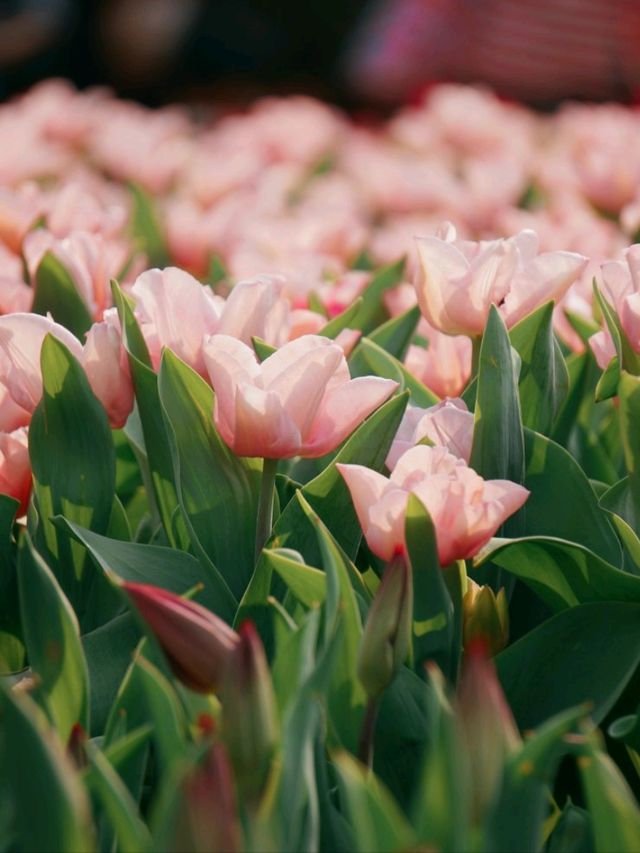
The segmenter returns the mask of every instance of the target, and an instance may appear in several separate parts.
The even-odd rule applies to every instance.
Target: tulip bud
[[[413,612],[413,591],[410,565],[404,555],[398,553],[387,567],[370,609],[360,646],[357,665],[358,676],[371,700],[377,698],[391,682],[406,658],[410,647]]]
[[[518,746],[520,742],[518,731],[496,675],[495,667],[487,655],[485,643],[480,639],[475,639],[467,650],[457,697],[457,722],[460,727],[462,740],[467,755],[472,797],[472,815],[476,823],[481,821],[498,792],[507,758]]]
[[[240,628],[238,644],[230,656],[222,692],[222,721],[224,738],[234,768],[239,790],[245,799],[256,802],[263,790],[268,775],[277,737],[276,707],[270,673],[261,640],[253,624],[246,621]]]
[[[465,648],[469,646],[475,638],[481,638],[485,642],[489,656],[494,656],[507,645],[509,632],[509,621],[508,606],[504,589],[500,589],[496,597],[490,586],[480,586],[472,580],[468,579],[467,591],[463,600],[463,635]]]
[[[238,634],[216,615],[200,605],[182,598],[166,590],[150,585],[124,582],[122,586],[161,646],[175,675],[190,689],[204,693],[213,692],[220,686],[229,657],[239,642]]]
[[[224,745],[216,742],[209,750],[200,763],[189,771],[183,780],[179,794],[180,808],[176,810],[176,824],[173,831],[172,850],[189,850],[195,853],[208,853],[215,850],[233,853],[242,849],[241,836],[232,772]]]

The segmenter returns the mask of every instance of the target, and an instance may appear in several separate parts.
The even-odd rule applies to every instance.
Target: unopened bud
[[[369,697],[373,699],[379,696],[390,683],[406,659],[410,648],[413,612],[413,591],[410,565],[404,555],[398,554],[387,566],[369,611],[359,650],[357,665],[357,674]]]
[[[465,648],[469,647],[475,639],[479,638],[483,640],[489,655],[494,656],[507,645],[509,632],[509,621],[508,606],[504,588],[500,589],[497,596],[491,587],[479,585],[469,578],[466,593],[463,600],[463,635]]]
[[[217,616],[197,603],[186,600],[166,590],[150,585],[125,582],[122,586],[161,646],[175,675],[190,689],[205,693],[213,692],[220,688],[229,657],[239,643],[238,634]]]
[[[208,853],[212,851],[223,851],[233,853],[242,849],[240,824],[238,816],[233,778],[229,760],[223,745],[217,742],[209,750],[199,764],[190,770],[184,778],[179,793],[180,807],[177,811],[172,848],[176,850],[189,850],[195,853]]]
[[[253,624],[247,621],[240,627],[239,642],[230,657],[221,698],[223,707],[222,720],[224,738],[234,768],[239,790],[250,802],[254,802],[260,797],[267,779],[277,739],[276,705],[270,673],[261,640]]]
[[[483,640],[475,639],[467,650],[457,697],[457,720],[467,755],[472,794],[473,816],[476,822],[481,821],[497,792],[502,779],[506,760],[521,742],[516,725],[498,680],[494,665],[488,656]]]

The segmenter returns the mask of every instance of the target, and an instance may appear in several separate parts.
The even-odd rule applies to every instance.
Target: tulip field
[[[97,89],[78,92],[63,81],[47,81],[0,108],[0,853],[31,851],[246,851],[639,853],[640,845],[640,110],[619,105],[565,104],[543,115],[471,87],[441,85],[385,121],[349,117],[311,97],[268,98],[239,113],[198,115],[180,107],[150,110]]]

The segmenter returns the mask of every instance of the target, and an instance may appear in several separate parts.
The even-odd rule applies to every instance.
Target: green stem
[[[256,530],[255,553],[255,560],[258,561],[260,554],[272,531],[275,479],[277,471],[278,460],[264,458],[263,463],[263,468],[259,500]]]
[[[480,335],[472,338],[472,360],[471,379],[477,376],[479,367],[481,346],[482,342],[482,336]]]
[[[378,702],[377,697],[372,697],[368,699],[358,742],[358,756],[361,762],[371,769],[373,765],[374,737],[378,710]]]

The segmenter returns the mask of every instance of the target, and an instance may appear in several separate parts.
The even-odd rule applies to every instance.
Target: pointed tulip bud
[[[175,675],[190,689],[205,693],[216,691],[221,684],[227,661],[239,642],[238,634],[217,616],[199,604],[184,599],[166,590],[150,585],[124,582],[122,586],[161,646]]]
[[[494,665],[488,657],[486,647],[482,640],[476,638],[467,650],[457,698],[457,721],[467,757],[472,793],[472,815],[476,823],[481,821],[499,790],[506,760],[519,745],[520,739],[516,725],[497,678]]]
[[[221,697],[223,706],[222,721],[224,738],[234,768],[239,791],[249,801],[257,801],[263,791],[269,771],[277,737],[276,707],[270,673],[261,640],[253,624],[247,621],[240,628],[240,641],[230,657]]]
[[[67,746],[67,753],[79,770],[84,769],[88,764],[87,756],[85,751],[88,738],[87,733],[80,723],[75,723],[72,727]]]
[[[399,553],[393,559],[386,569],[370,609],[360,646],[357,665],[358,676],[371,700],[377,698],[391,682],[406,658],[410,647],[413,612],[413,592],[410,566],[405,556]]]
[[[463,627],[464,647],[469,647],[475,638],[480,638],[485,642],[488,654],[492,657],[502,650],[507,645],[509,633],[509,621],[508,606],[504,589],[500,589],[497,596],[489,586],[480,586],[472,580],[468,579],[467,591],[463,600]]]
[[[242,850],[241,835],[232,770],[223,744],[217,743],[212,745],[200,763],[189,771],[183,779],[179,792],[180,808],[176,810],[176,823],[173,833],[172,850],[187,850],[203,853],[214,850],[232,853]]]

